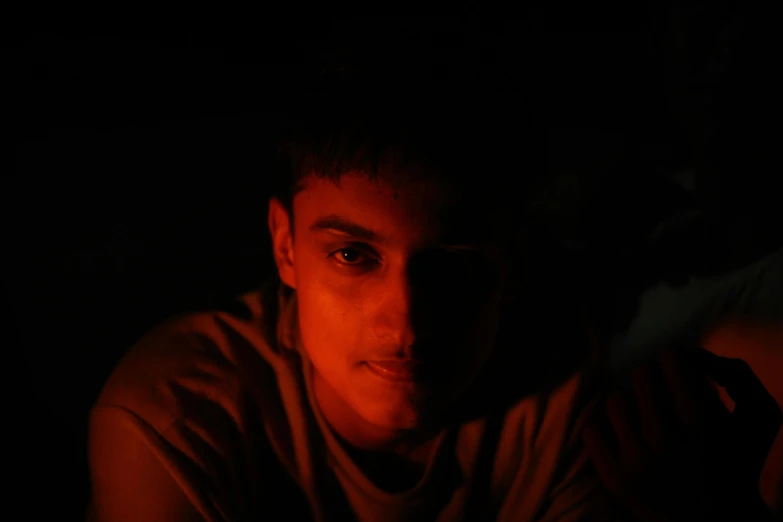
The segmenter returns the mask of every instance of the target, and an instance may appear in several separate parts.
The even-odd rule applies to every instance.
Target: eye
[[[455,280],[465,282],[474,281],[489,270],[482,261],[482,257],[479,253],[469,249],[434,249],[421,253],[416,262],[413,271],[420,280],[436,285],[441,284],[452,285]]]
[[[353,247],[345,247],[336,251],[331,254],[332,258],[339,264],[349,266],[356,266],[358,267],[370,265],[376,261],[375,257],[361,248]]]

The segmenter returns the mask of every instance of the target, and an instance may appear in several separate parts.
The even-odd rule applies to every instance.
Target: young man
[[[532,174],[536,149],[528,142],[508,143],[522,136],[494,113],[465,106],[477,93],[407,85],[383,86],[386,97],[370,100],[364,76],[325,95],[286,147],[289,169],[288,192],[270,200],[268,222],[279,279],[236,302],[238,309],[180,317],[156,329],[129,351],[106,385],[90,417],[90,457],[94,516],[98,521],[283,520],[593,520],[604,507],[597,479],[589,473],[577,433],[584,382],[578,374],[556,379],[551,361],[579,350],[557,344],[553,333],[546,344],[533,336],[537,321],[519,317],[500,325],[506,304],[524,300],[518,230],[513,218],[521,206],[525,176]]]
[[[518,218],[524,177],[535,169],[535,142],[492,110],[472,111],[463,100],[479,98],[475,93],[454,94],[450,89],[417,89],[407,98],[401,81],[380,102],[361,94],[369,84],[364,76],[321,99],[331,111],[314,111],[285,149],[291,178],[269,205],[268,222],[278,277],[261,291],[242,296],[231,309],[179,317],[154,330],[128,352],[104,387],[90,418],[90,456],[93,518],[100,522],[311,520],[403,521],[414,520],[588,521],[612,519],[611,506],[583,450],[580,433],[590,411],[591,379],[584,371],[587,341],[561,301],[555,316],[525,269],[536,257],[525,250]]]

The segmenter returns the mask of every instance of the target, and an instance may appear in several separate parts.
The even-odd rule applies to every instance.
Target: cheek
[[[436,304],[433,308],[432,317],[440,334],[460,339],[464,342],[472,344],[478,343],[483,344],[494,336],[499,321],[502,302],[499,294],[487,295],[472,295],[465,292],[461,295],[452,296],[449,302]]]
[[[308,263],[301,266],[302,271],[297,278],[297,296],[299,327],[304,345],[312,362],[323,372],[328,367],[335,368],[351,361],[352,357],[360,346],[362,321],[359,305],[352,298],[339,288],[329,283],[330,279],[329,274],[325,274],[323,267]]]
[[[465,318],[464,323],[467,329],[461,334],[464,336],[465,342],[474,347],[472,357],[479,359],[483,358],[492,351],[498,338],[502,303],[499,297],[494,299],[482,301],[482,306],[477,308],[472,308],[470,319]]]

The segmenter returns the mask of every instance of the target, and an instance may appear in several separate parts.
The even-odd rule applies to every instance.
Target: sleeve
[[[588,455],[582,437],[582,432],[597,403],[593,400],[596,384],[583,375],[573,395],[566,394],[561,397],[567,401],[573,401],[567,416],[571,420],[566,431],[567,435],[562,439],[557,458],[559,463],[550,488],[538,517],[537,522],[566,522],[615,521],[619,522],[632,521],[625,509],[613,499],[601,481],[598,473]]]
[[[622,522],[631,520],[609,495],[601,483],[591,463],[583,452],[573,463],[563,479],[552,491],[538,522],[570,522],[613,521]]]
[[[156,441],[139,429],[139,422],[130,411],[112,407],[97,407],[91,413],[89,427],[89,464],[92,492],[92,501],[90,519],[99,522],[204,522],[208,520],[193,503],[183,488],[166,468],[156,451]]]

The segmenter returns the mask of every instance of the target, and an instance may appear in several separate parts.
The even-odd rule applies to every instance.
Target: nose
[[[436,351],[447,349],[447,343],[439,342],[455,335],[460,329],[461,323],[470,319],[471,303],[466,302],[458,280],[453,277],[448,263],[439,262],[439,256],[420,253],[410,258],[404,267],[389,272],[378,287],[378,299],[372,322],[376,339],[389,348],[394,347],[398,350],[398,355],[412,356],[417,351],[416,358],[423,352],[428,352],[427,357],[437,357]]]
[[[379,291],[379,303],[374,318],[373,329],[377,339],[382,342],[384,346],[395,347],[398,351],[397,356],[410,355],[410,350],[416,341],[416,334],[412,318],[413,298],[413,292],[408,274],[402,272],[387,276],[385,283]]]

